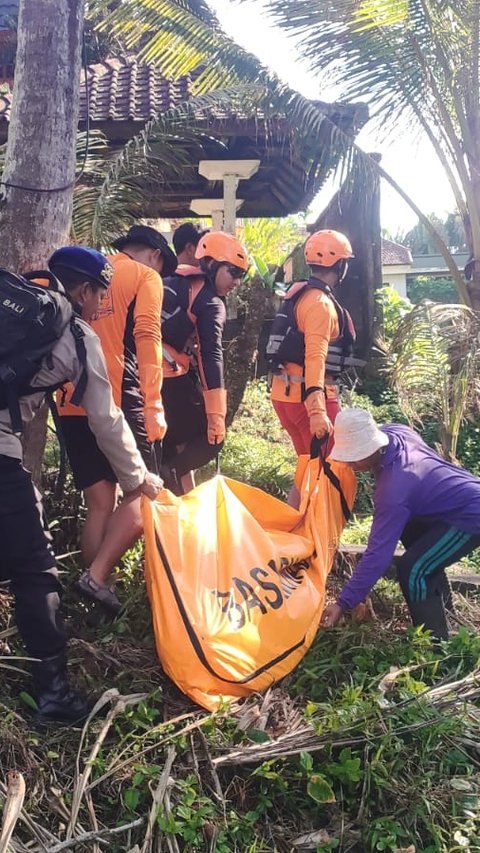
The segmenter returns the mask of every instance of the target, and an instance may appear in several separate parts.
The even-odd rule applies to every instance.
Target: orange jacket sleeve
[[[296,316],[298,327],[304,334],[305,340],[305,388],[325,388],[325,364],[329,343],[338,336],[339,331],[336,311],[332,302],[323,294],[317,290],[311,290],[301,297],[296,307]]]
[[[144,268],[138,287],[134,312],[134,334],[141,392],[144,398],[146,408],[156,408],[161,407],[162,364],[161,325],[161,315],[163,296],[163,286],[161,278],[155,270]]]

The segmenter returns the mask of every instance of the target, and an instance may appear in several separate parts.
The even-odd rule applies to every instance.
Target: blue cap
[[[85,280],[94,282],[108,289],[114,272],[113,267],[110,263],[105,255],[95,249],[81,246],[66,246],[58,249],[52,254],[48,261],[48,267],[53,273],[58,266],[75,271],[85,276]]]

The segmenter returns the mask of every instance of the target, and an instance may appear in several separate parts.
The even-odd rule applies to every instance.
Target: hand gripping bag
[[[299,512],[256,488],[218,475],[179,499],[165,489],[154,503],[144,499],[142,505],[146,542],[145,569],[147,588],[151,604],[156,644],[163,669],[184,693],[206,709],[215,710],[223,700],[228,700],[266,689],[293,669],[312,644],[324,608],[326,580],[355,492],[355,475],[344,465],[322,463],[307,456],[299,458],[296,476],[302,499]]]

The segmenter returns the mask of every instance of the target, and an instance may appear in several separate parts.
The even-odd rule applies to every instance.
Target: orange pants
[[[291,402],[272,400],[273,406],[282,426],[288,433],[294,446],[297,455],[309,454],[312,437],[310,430],[309,420],[307,412],[303,402]],[[326,412],[332,424],[341,408],[337,397],[330,399],[326,398]],[[334,438],[331,434],[327,447],[327,455],[331,452],[334,442]]]

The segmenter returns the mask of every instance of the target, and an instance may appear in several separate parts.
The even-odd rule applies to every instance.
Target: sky
[[[292,40],[280,29],[272,26],[259,12],[260,2],[235,4],[227,0],[208,0],[210,5],[216,12],[225,31],[243,47],[256,55],[266,65],[273,69],[285,82],[308,98],[334,101],[339,95],[332,90],[320,89],[318,81],[298,59],[298,53]],[[412,198],[424,213],[435,213],[441,216],[454,209],[454,200],[447,181],[428,142],[414,141],[403,133],[400,125],[393,132],[388,142],[380,141],[376,134],[367,126],[361,131],[356,140],[365,151],[381,153],[383,167]],[[382,181],[381,212],[382,224],[392,235],[406,231],[416,223],[417,217],[390,187]],[[331,189],[321,193],[311,208],[313,219],[319,214],[328,201]]]

